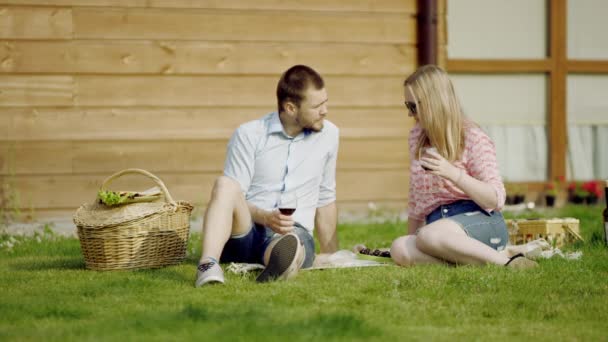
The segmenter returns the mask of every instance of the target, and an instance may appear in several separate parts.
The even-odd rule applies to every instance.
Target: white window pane
[[[542,125],[497,125],[489,124],[481,126],[493,141],[495,145],[500,172],[505,182],[545,181],[547,178],[547,138],[546,127]]]
[[[545,125],[547,114],[547,83],[545,74],[478,75],[474,74],[452,74],[451,77],[459,97],[462,103],[465,114],[480,124],[521,125]]]
[[[608,59],[608,20],[608,1],[604,0],[571,0],[567,2],[568,4],[567,30],[568,36],[568,57],[571,59]]]
[[[595,178],[608,179],[608,125],[595,125],[596,130],[595,139],[595,153],[594,157],[595,163]]]
[[[567,100],[568,134],[569,172],[574,179],[585,180],[596,178],[605,178],[608,174],[608,149],[605,144],[608,140],[608,99],[605,94],[608,89],[608,75],[575,75],[568,75],[567,84]]]
[[[547,133],[546,128],[547,106],[547,80],[544,74],[487,75],[471,74],[452,74],[451,77],[466,115],[482,126],[495,143],[500,171],[504,179],[509,182],[524,181],[543,181],[547,179]]]
[[[605,95],[608,90],[608,75],[569,75],[567,81],[567,114],[569,123],[584,124],[608,124],[608,97]]]
[[[594,148],[593,143],[593,127],[589,125],[571,125],[568,126],[568,162],[569,174],[572,179],[577,180],[589,180],[594,178],[593,161]]]
[[[499,59],[541,59],[547,57],[547,9],[546,0],[448,0],[447,5],[448,58]]]

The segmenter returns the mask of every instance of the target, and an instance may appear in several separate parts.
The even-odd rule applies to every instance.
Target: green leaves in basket
[[[159,189],[155,187],[156,188],[149,189],[143,192],[133,192],[123,191],[119,192],[106,190],[99,190],[98,195],[99,202],[108,206],[115,206],[123,204],[142,202],[149,202],[159,199],[161,194]]]
[[[118,193],[113,191],[100,190],[98,193],[98,197],[100,201],[100,203],[110,206],[118,205],[126,202],[127,196],[122,196]]]

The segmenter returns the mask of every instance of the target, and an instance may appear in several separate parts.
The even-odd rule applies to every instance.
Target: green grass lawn
[[[588,241],[570,247],[584,252],[581,260],[569,261],[557,258],[542,261],[538,270],[515,271],[496,266],[472,267],[422,266],[409,268],[381,267],[304,271],[291,281],[262,284],[255,283],[253,274],[242,276],[227,274],[227,285],[195,289],[193,285],[197,258],[200,252],[200,237],[192,236],[189,259],[181,265],[157,270],[103,272],[85,271],[78,240],[45,235],[32,238],[18,238],[18,242],[10,251],[5,247],[0,250],[0,340],[194,340],[203,341],[226,340],[366,340],[509,340],[513,339],[606,341],[608,337],[608,249],[601,245],[601,207],[568,207],[557,211],[525,214],[538,217],[568,216],[580,218],[582,235]],[[388,247],[394,238],[405,231],[406,223],[388,223],[372,225],[343,225],[339,226],[341,248],[349,248],[358,243],[365,243],[369,248]],[[0,241],[7,241],[9,236],[1,236]]]

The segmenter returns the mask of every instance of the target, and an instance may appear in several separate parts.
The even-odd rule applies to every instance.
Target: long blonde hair
[[[433,65],[426,65],[419,68],[404,81],[404,86],[410,89],[416,103],[419,122],[423,130],[418,142],[416,150],[417,160],[421,155],[422,148],[428,145],[435,147],[439,153],[450,162],[460,159],[464,148],[465,119],[453,86],[446,72],[437,66]]]

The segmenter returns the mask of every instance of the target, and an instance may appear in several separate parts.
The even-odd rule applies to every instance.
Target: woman
[[[444,263],[481,265],[490,263],[519,268],[528,268],[538,266],[535,262],[526,258],[521,253],[510,257],[505,250],[508,239],[508,232],[500,209],[504,206],[505,190],[498,169],[494,144],[491,140],[476,124],[464,117],[461,107],[447,74],[437,66],[429,65],[420,68],[404,81],[405,105],[416,123],[409,136],[410,165],[409,212],[409,234],[394,240],[391,249],[391,256],[397,264],[405,266],[428,263]]]

